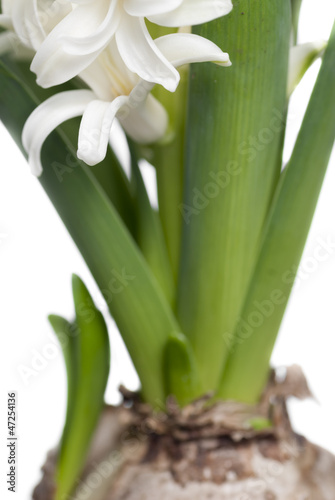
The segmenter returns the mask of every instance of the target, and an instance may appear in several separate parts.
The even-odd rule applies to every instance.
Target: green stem
[[[166,299],[170,306],[173,306],[175,301],[175,285],[173,279],[172,271],[162,227],[158,213],[151,205],[137,160],[135,144],[128,138],[131,157],[132,178],[132,182],[134,194],[134,200],[136,224],[136,241],[152,272],[165,295]]]
[[[180,255],[180,248],[182,224],[182,219],[180,209],[183,193],[183,178],[184,144],[187,86],[187,80],[188,70],[181,70],[181,81],[177,90],[174,94],[169,93],[161,87],[154,88],[154,94],[163,104],[169,112],[170,125],[167,136],[163,142],[152,146],[152,150],[153,156],[151,160],[156,169],[159,207],[159,212],[166,241],[168,252],[171,262],[174,279],[176,284],[178,274]]]

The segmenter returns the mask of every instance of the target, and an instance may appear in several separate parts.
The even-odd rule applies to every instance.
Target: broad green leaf
[[[271,353],[285,310],[313,216],[335,138],[335,26],[334,26],[317,81],[313,92],[290,160],[283,173],[270,211],[263,235],[263,240],[257,263],[243,309],[235,337],[235,343],[224,372],[218,395],[223,398],[231,398],[253,403],[258,400],[267,380]]]
[[[182,329],[191,342],[206,391],[214,390],[217,386],[222,368],[229,351],[229,346],[256,258],[262,228],[280,174],[286,107],[287,72],[291,23],[291,0],[258,1],[252,0],[234,1],[234,8],[230,14],[210,23],[195,28],[196,33],[212,40],[231,56],[232,67],[224,68],[209,64],[194,65],[190,71],[184,198],[181,208],[183,215],[183,231],[177,312]]]
[[[81,472],[91,440],[103,406],[104,396],[108,378],[110,362],[110,351],[107,327],[102,315],[95,305],[86,287],[79,277],[73,275],[73,294],[76,314],[75,329],[72,329],[72,337],[68,334],[71,325],[61,318],[52,315],[50,319],[57,335],[61,341],[68,373],[68,410],[57,464],[56,477],[57,487],[55,500],[63,500],[69,497]],[[64,338],[61,334],[68,335],[68,347],[63,348]]]
[[[175,396],[180,406],[184,406],[191,402],[203,394],[202,386],[199,380],[199,376],[193,352],[188,339],[181,333],[174,332],[170,336],[167,342],[164,353],[164,370],[166,386],[166,394]]]
[[[169,304],[173,307],[175,298],[175,287],[173,278],[171,265],[167,251],[166,244],[160,220],[157,212],[152,208],[140,170],[137,161],[134,145],[129,141],[131,155],[132,177],[134,188],[134,200],[136,216],[136,240],[150,268],[164,293]]]
[[[163,348],[170,332],[180,328],[156,280],[152,274],[138,248],[104,191],[94,177],[89,167],[77,160],[74,148],[60,129],[51,135],[46,142],[42,151],[42,162],[45,170],[39,179],[84,258],[102,292],[121,333],[141,380],[143,396],[146,400],[155,405],[157,400],[164,401],[164,387],[162,369]],[[29,88],[1,64],[0,69],[0,117],[21,148],[21,130],[28,116],[39,101]],[[63,166],[70,170],[60,183],[56,171]]]

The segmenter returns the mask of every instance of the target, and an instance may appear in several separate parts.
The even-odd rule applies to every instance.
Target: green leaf
[[[180,406],[184,406],[191,402],[204,393],[201,385],[194,355],[188,339],[181,333],[174,332],[170,336],[167,342],[164,353],[164,369],[166,385],[166,394],[175,396]]]
[[[120,163],[112,149],[109,147],[104,161],[97,165],[90,167],[92,173],[110,200],[125,224],[130,233],[135,237],[136,225],[136,216],[134,206],[133,193],[132,195],[130,183]],[[79,124],[75,127],[75,131],[79,129]]]
[[[136,240],[150,268],[164,293],[169,304],[173,306],[175,298],[175,288],[170,261],[167,251],[166,244],[160,220],[157,212],[152,208],[137,160],[135,152],[135,147],[129,139],[131,158],[132,178],[134,186],[135,197],[136,227]]]
[[[79,343],[77,326],[68,322],[66,319],[56,315],[50,315],[48,318],[53,329],[56,334],[62,349],[66,368],[68,389],[67,408],[66,421],[63,433],[62,440],[64,441],[70,429],[70,425],[73,415],[74,404],[79,382],[78,375],[78,361]]]
[[[67,368],[68,380],[68,404],[67,415],[58,458],[56,475],[57,487],[55,500],[63,500],[67,498],[73,489],[83,467],[90,442],[103,406],[104,395],[108,378],[110,362],[110,352],[108,332],[103,316],[96,307],[86,287],[79,277],[73,275],[73,292],[76,314],[76,328],[72,328],[72,335],[70,335],[71,325],[61,318],[56,316],[51,316],[50,321],[61,343]],[[68,337],[68,343],[64,346],[64,335]]]
[[[301,6],[302,4],[302,0],[291,0],[292,16],[292,20],[293,40],[295,44],[297,42],[298,34],[298,28],[300,13]]]
[[[148,401],[155,405],[157,400],[164,401],[164,386],[162,370],[162,362],[163,348],[170,332],[180,328],[159,286],[134,241],[108,198],[88,167],[77,160],[74,148],[60,129],[49,136],[42,150],[42,162],[45,170],[39,179],[84,258],[104,296],[111,312],[118,326],[141,380],[143,397]],[[0,117],[21,147],[21,130],[28,116],[38,102],[31,89],[26,87],[15,75],[0,64],[0,83],[2,91],[0,97]],[[57,175],[60,168],[68,169],[68,173],[60,183]]]
[[[261,417],[257,417],[259,418],[254,418],[250,419],[247,423],[248,424],[255,430],[258,431],[266,429],[269,429],[273,427],[273,423],[268,419]]]
[[[218,395],[223,398],[240,400],[250,403],[257,402],[264,388],[269,373],[269,362],[274,343],[283,317],[311,223],[335,138],[335,43],[335,26],[334,26],[317,81],[308,106],[290,161],[282,174],[263,235],[263,241],[256,266],[235,337],[235,345],[224,372]]]
[[[286,106],[287,73],[291,22],[290,0],[257,1],[253,0],[236,0],[231,14],[196,28],[195,32],[213,41],[229,54],[233,65],[228,69],[209,64],[194,65],[190,72],[185,178],[183,210],[183,229],[179,287],[177,310],[182,329],[192,344],[206,391],[214,390],[217,386],[251,275],[257,253],[261,233],[274,190],[280,175]]]

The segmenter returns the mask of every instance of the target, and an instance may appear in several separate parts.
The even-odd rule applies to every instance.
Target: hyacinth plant
[[[129,352],[141,382],[140,399],[163,412],[167,397],[173,395],[181,407],[210,392],[214,401],[234,400],[253,405],[259,401],[269,376],[271,352],[280,327],[316,205],[335,137],[335,31],[328,41],[297,45],[297,28],[301,0],[122,0],[2,0],[0,44],[0,117],[17,142],[81,252],[106,301]],[[49,319],[62,344],[68,377],[68,409],[57,465],[57,500],[68,498],[83,467],[86,453],[102,407],[109,366],[109,343],[106,325],[81,279],[72,277],[76,317],[73,323],[53,314]],[[290,160],[285,166],[282,160],[289,97],[310,65],[318,56],[324,59]],[[127,176],[109,142],[113,120],[118,119],[128,139],[132,175]],[[156,168],[159,208],[152,207],[139,166],[144,158]],[[113,271],[117,271],[122,279],[115,281]]]

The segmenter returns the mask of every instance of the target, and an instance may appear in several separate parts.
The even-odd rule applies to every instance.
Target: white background
[[[65,370],[56,342],[46,319],[47,314],[53,312],[71,318],[73,314],[70,280],[72,271],[79,274],[85,281],[101,308],[106,311],[103,300],[83,261],[37,180],[30,175],[27,165],[5,130],[0,127],[1,158],[0,179],[0,294],[1,312],[0,321],[1,339],[0,448],[0,484],[1,498],[13,498],[13,494],[6,496],[5,475],[7,471],[5,434],[6,424],[6,393],[12,390],[18,391],[18,446],[19,468],[17,499],[28,500],[32,488],[39,476],[39,467],[44,460],[46,451],[57,443],[60,436],[65,414],[66,392]],[[335,452],[335,397],[334,392],[335,370],[334,356],[335,350],[335,201],[334,193],[335,179],[335,159],[333,155],[303,258],[299,275],[299,284],[293,293],[273,356],[273,362],[276,366],[297,363],[303,367],[315,395],[316,401],[292,402],[290,406],[295,428],[312,440]],[[328,37],[335,14],[334,0],[317,0],[305,0],[301,20],[300,41],[308,41]],[[137,379],[111,319],[109,319],[112,347],[112,369],[107,394],[108,402],[118,402],[117,388],[121,381],[134,390],[137,386]],[[289,137],[285,154],[288,159],[318,67],[317,62],[308,73],[294,97],[290,111]],[[19,373],[20,367],[31,367],[34,360],[39,364],[39,372],[25,383]],[[318,247],[327,241],[331,243],[320,261]]]

